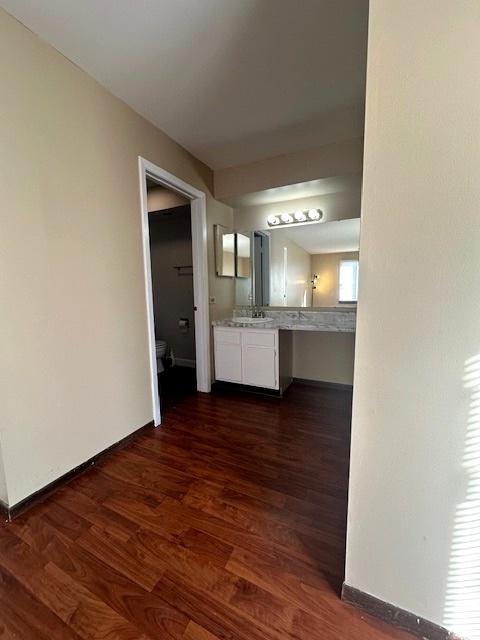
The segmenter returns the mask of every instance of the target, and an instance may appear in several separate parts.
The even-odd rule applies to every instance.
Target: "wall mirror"
[[[360,218],[302,225],[298,224],[240,233],[236,235],[249,238],[250,254],[249,258],[250,272],[244,281],[237,281],[235,287],[236,304],[279,307],[342,307],[356,304],[358,276],[358,258],[360,227]],[[242,270],[246,274],[246,265],[242,262]]]

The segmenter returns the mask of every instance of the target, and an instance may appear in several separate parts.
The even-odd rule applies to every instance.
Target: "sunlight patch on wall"
[[[445,627],[471,640],[480,640],[480,354],[467,360],[465,364],[464,386],[471,391],[471,399],[463,461],[463,468],[467,475],[468,481],[465,499],[456,509],[447,587],[444,617]]]

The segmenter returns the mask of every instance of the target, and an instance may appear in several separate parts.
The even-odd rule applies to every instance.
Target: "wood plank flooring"
[[[0,528],[0,639],[77,639],[274,640],[405,639],[411,637],[387,626],[340,602],[339,594],[343,578],[347,497],[350,409],[350,393],[293,384],[283,399],[231,392],[189,395],[169,408],[163,427],[145,433],[125,448],[111,455],[25,514]]]

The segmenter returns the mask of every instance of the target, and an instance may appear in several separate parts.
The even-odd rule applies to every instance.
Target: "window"
[[[339,277],[339,303],[348,303],[357,302],[358,294],[358,260],[340,260]]]

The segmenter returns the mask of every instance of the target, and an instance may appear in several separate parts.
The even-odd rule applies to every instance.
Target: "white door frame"
[[[158,387],[154,323],[153,291],[152,284],[149,227],[147,197],[147,177],[159,184],[189,199],[191,206],[193,276],[193,287],[194,293],[197,390],[206,393],[211,391],[210,330],[209,323],[208,274],[207,226],[206,217],[206,199],[205,194],[170,173],[139,156],[138,160],[140,184],[140,195],[142,219],[142,228],[144,271],[146,298],[152,401],[154,425],[158,426],[161,422],[160,405]]]

